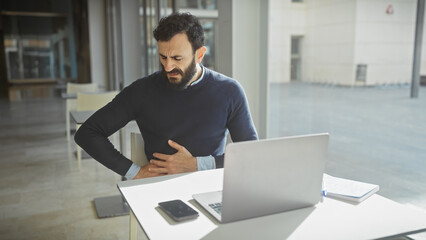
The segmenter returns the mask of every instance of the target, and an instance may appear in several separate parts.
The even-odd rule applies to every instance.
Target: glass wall
[[[419,98],[415,99],[410,98],[414,43],[414,32],[416,20],[416,1],[406,2],[394,5],[395,13],[385,11],[389,5],[374,1],[359,1],[331,2],[322,0],[308,1],[292,1],[270,0],[269,39],[268,73],[270,92],[269,96],[268,137],[278,137],[328,132],[330,137],[326,171],[330,175],[379,184],[380,188],[379,194],[397,201],[426,208],[426,86],[420,86]],[[426,65],[422,64],[421,75],[426,75]],[[426,42],[423,38],[423,49]]]
[[[157,44],[155,40],[153,35],[153,31],[157,25],[159,20],[161,17],[161,11],[170,11],[171,13],[172,6],[170,1],[143,0],[140,0],[140,4],[139,13],[140,17],[141,37],[141,43],[143,51],[142,55],[142,59],[143,69],[142,75],[148,75],[160,69],[157,48]],[[165,6],[162,9],[161,6]],[[160,3],[160,6],[157,4]]]
[[[2,18],[4,26],[4,40],[7,75],[10,83],[21,81],[31,81],[31,79],[48,79],[71,78],[70,44],[69,35],[69,29],[67,23],[67,14],[41,13],[31,13],[13,12],[9,11],[2,14]]]
[[[141,43],[143,51],[142,53],[143,75],[147,75],[159,70],[160,70],[159,59],[157,48],[157,43],[153,36],[152,32],[158,24],[159,19],[172,13],[173,11],[188,12],[198,17],[205,30],[206,43],[207,51],[203,61],[203,65],[211,69],[215,69],[215,47],[216,21],[218,16],[216,2],[215,0],[159,0],[140,0],[140,7],[139,11],[141,31]]]
[[[91,75],[90,54],[88,28],[87,1],[57,0],[53,1],[49,0],[0,0],[1,43],[0,47],[1,51],[0,72],[0,97],[5,97],[12,101],[17,101],[29,99],[57,97],[64,91],[67,82],[91,82]]]
[[[215,70],[216,68],[215,59],[216,53],[215,42],[215,38],[217,30],[217,24],[216,24],[218,16],[217,5],[217,0],[176,0],[176,7],[177,11],[184,12],[189,12],[194,15],[198,17],[204,29],[205,33],[205,44],[207,51],[203,60],[202,64],[206,67]]]
[[[216,0],[176,0],[176,4],[178,9],[196,9],[213,10],[217,10],[217,4]]]

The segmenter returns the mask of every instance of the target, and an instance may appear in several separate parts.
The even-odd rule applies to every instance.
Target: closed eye
[[[176,61],[180,61],[184,58],[181,56],[173,56],[169,57]],[[160,54],[160,58],[164,60],[168,59],[167,58],[167,56]]]

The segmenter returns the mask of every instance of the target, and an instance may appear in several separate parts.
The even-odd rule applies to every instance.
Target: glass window
[[[326,173],[337,176],[381,185],[379,194],[399,202],[411,204],[426,208],[425,194],[426,150],[426,113],[426,86],[420,86],[418,99],[410,99],[413,57],[416,2],[407,3],[405,12],[401,10],[399,17],[399,25],[395,25],[394,18],[385,12],[387,5],[381,5],[373,1],[358,2],[356,9],[351,3],[317,5],[315,1],[305,1],[306,8],[295,8],[291,5],[285,6],[275,1],[270,1],[269,9],[280,9],[280,11],[271,11],[268,18],[269,28],[269,43],[268,64],[269,96],[268,137],[277,137],[328,132],[330,136],[326,169]],[[284,23],[275,20],[281,16],[284,12],[293,17]],[[426,65],[422,64],[421,75],[425,75]],[[382,9],[382,14],[377,14],[377,9]],[[299,33],[301,38],[292,36]],[[339,12],[338,16],[329,13]]]
[[[293,81],[297,81],[301,79],[301,62],[302,64],[301,55],[301,44],[302,38],[297,36],[298,37],[292,37],[291,40],[291,64],[290,75],[291,73],[290,79]]]
[[[160,70],[159,59],[157,48],[157,43],[153,35],[153,31],[158,24],[159,19],[164,16],[170,14],[172,11],[172,1],[160,0],[161,1],[153,0],[140,0],[139,2],[140,6],[139,11],[140,20],[141,36],[142,53],[141,57],[143,66],[142,67],[142,75],[148,75],[157,71]]]
[[[177,8],[180,9],[192,8],[193,9],[204,9],[215,10],[217,9],[216,0],[176,0]]]
[[[300,53],[300,44],[301,38],[299,37],[292,37],[291,42],[291,54],[294,55],[299,55]]]
[[[216,28],[217,26],[216,21],[218,16],[217,9],[217,4],[216,0],[176,0],[177,10],[188,11],[197,16],[201,23],[204,29],[205,33],[205,44],[207,51],[202,63],[206,67],[215,70],[216,67],[215,62],[215,57],[216,53],[215,42]]]
[[[69,78],[71,77],[69,49],[69,36],[66,21],[66,16],[62,14],[51,14],[55,16],[26,16],[19,13],[14,13],[8,12],[9,15],[3,15],[4,27],[4,39],[6,63],[8,71],[8,78],[11,82],[24,79]]]
[[[216,68],[215,61],[215,46],[216,20],[202,19],[200,21],[203,26],[205,33],[205,45],[207,49],[207,51],[203,60],[202,64],[206,67],[214,70]]]
[[[143,51],[142,56],[143,70],[143,75],[147,75],[159,70],[160,69],[159,60],[157,49],[157,43],[153,36],[152,32],[158,24],[158,19],[172,13],[173,2],[172,0],[166,1],[159,1],[159,7],[157,0],[140,0],[140,12],[141,42]],[[203,60],[203,65],[211,69],[215,69],[215,57],[216,53],[215,42],[216,26],[217,28],[216,20],[218,15],[216,1],[214,0],[176,0],[176,10],[190,12],[196,16],[197,16],[205,31],[205,43],[207,50],[206,54]]]

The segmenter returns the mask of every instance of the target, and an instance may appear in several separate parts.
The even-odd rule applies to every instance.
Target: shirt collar
[[[205,71],[203,66],[200,64],[201,66],[202,74],[199,79],[198,79],[190,84],[189,86],[193,86],[197,84],[202,81],[202,80],[204,76]]]

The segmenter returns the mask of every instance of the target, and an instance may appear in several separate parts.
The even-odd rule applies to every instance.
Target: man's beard
[[[191,63],[185,71],[183,71],[180,69],[176,68],[169,72],[166,72],[163,65],[161,64],[163,71],[163,72],[168,80],[166,83],[167,87],[177,90],[182,90],[186,88],[189,81],[193,78],[196,73],[196,66],[195,57],[194,57]],[[181,80],[180,82],[176,82],[177,79],[173,77],[170,78],[166,75],[169,73],[177,73],[181,75]]]

